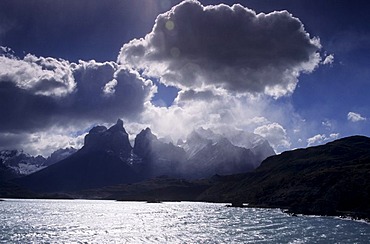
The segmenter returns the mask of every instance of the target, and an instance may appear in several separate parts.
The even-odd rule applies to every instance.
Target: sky
[[[256,0],[232,1],[202,0],[198,1],[160,0],[80,0],[76,1],[20,0],[2,0],[0,7],[0,149],[21,149],[31,154],[48,156],[56,149],[72,146],[78,148],[82,146],[85,134],[94,126],[100,124],[109,126],[121,117],[132,140],[140,130],[150,127],[155,134],[168,140],[186,139],[186,135],[198,127],[210,128],[220,133],[235,129],[256,133],[266,138],[277,152],[321,144],[350,135],[370,135],[370,68],[370,14],[370,2],[363,0],[350,1],[294,0]]]

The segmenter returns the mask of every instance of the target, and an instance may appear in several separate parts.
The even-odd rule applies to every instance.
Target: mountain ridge
[[[174,144],[162,142],[147,128],[143,130],[136,136],[134,147],[131,146],[127,133],[123,126],[123,121],[118,118],[117,123],[108,128],[104,126],[94,126],[85,137],[84,146],[79,150],[67,158],[53,165],[19,180],[21,184],[35,191],[67,191],[101,187],[116,184],[132,183],[141,180],[166,175],[171,177],[192,179],[209,177],[215,174],[229,174],[246,172],[252,170],[260,163],[251,150],[233,145],[227,138],[208,130],[200,129],[202,140],[206,143],[193,155],[189,155],[184,148]],[[187,145],[190,147],[199,146],[197,142],[191,146],[188,139]]]
[[[7,168],[7,172],[13,172],[6,176],[4,175],[5,178],[15,178],[20,177],[31,174],[49,166],[62,160],[77,151],[77,150],[72,147],[69,148],[59,149],[53,152],[50,156],[46,158],[40,155],[36,156],[32,156],[26,153],[21,150],[4,150],[0,151],[0,164],[3,168]]]

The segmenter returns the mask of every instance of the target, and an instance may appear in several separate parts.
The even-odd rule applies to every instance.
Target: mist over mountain
[[[220,175],[238,173],[250,171],[259,165],[260,162],[251,150],[233,145],[227,138],[215,133],[208,129],[199,128],[199,129],[193,131],[181,145],[185,150],[187,159],[187,163],[182,165],[182,170],[187,173],[187,175],[194,178],[207,177],[217,174],[222,174]]]
[[[170,142],[171,143],[166,143],[161,141],[153,134],[149,128],[144,129],[136,136],[134,145],[133,152],[141,158],[145,165],[145,171],[151,176],[170,175],[176,177],[180,177],[184,175],[181,169],[181,165],[185,162],[186,158],[185,151],[180,147],[176,146]]]
[[[258,164],[268,157],[276,154],[275,153],[275,152],[267,140],[261,136],[257,134],[248,132],[241,130],[235,130],[224,128],[222,134],[224,136],[230,141],[233,145],[246,148],[250,150],[255,156],[257,160]],[[256,167],[259,165],[253,165]]]
[[[48,157],[44,163],[44,165],[49,166],[58,162],[68,157],[77,151],[78,150],[72,147],[68,147],[70,148],[62,148],[55,151]]]
[[[79,150],[68,157],[40,171],[18,180],[21,184],[36,191],[68,191],[100,187],[117,184],[136,182],[143,179],[165,175],[172,177],[193,179],[210,177],[215,174],[223,175],[247,172],[252,170],[260,164],[263,158],[275,154],[266,140],[255,135],[240,139],[244,134],[240,133],[231,137],[241,145],[248,145],[251,149],[235,145],[223,135],[215,133],[211,130],[200,128],[193,131],[185,140],[176,145],[159,140],[157,136],[153,134],[149,127],[142,131],[136,136],[133,148],[131,145],[126,131],[123,126],[123,121],[119,119],[112,127],[94,126],[85,137],[84,146]],[[70,151],[61,150],[49,158],[56,158],[64,153],[68,154]]]

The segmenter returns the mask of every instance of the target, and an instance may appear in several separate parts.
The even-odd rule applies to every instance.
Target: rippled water
[[[334,218],[318,217],[291,217],[276,209],[252,209],[228,208],[221,204],[181,202],[165,203],[123,202],[83,200],[20,200],[8,199],[0,203],[0,242],[5,243],[337,243],[370,243],[370,224]]]

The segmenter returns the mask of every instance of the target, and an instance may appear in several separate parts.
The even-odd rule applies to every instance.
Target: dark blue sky
[[[240,2],[243,6],[253,10],[257,13],[286,10],[301,21],[311,38],[316,37],[320,39],[321,48],[319,52],[323,61],[329,55],[334,55],[333,63],[321,64],[311,72],[299,74],[297,86],[291,94],[277,98],[263,98],[261,104],[245,103],[245,114],[253,114],[254,118],[264,117],[268,123],[255,125],[261,129],[253,128],[248,124],[245,128],[260,132],[272,125],[280,124],[286,133],[279,139],[290,143],[274,147],[279,151],[291,148],[312,145],[348,135],[361,134],[369,136],[370,105],[370,30],[368,25],[370,21],[370,2],[363,0],[352,1],[346,0],[331,1],[313,0],[260,0],[228,1],[202,0],[203,6],[224,3],[230,5]],[[77,1],[17,0],[2,0],[0,4],[0,46],[14,50],[13,58],[21,59],[29,53],[37,57],[50,57],[75,63],[92,60],[99,62],[111,61],[116,62],[123,45],[136,38],[143,38],[151,32],[158,14],[166,12],[181,1],[167,0],[81,0]],[[46,111],[39,112],[48,120],[44,128],[33,118],[24,124],[34,123],[38,125],[29,128],[23,124],[18,127],[0,127],[3,138],[7,135],[10,139],[0,141],[0,147],[21,145],[27,148],[30,138],[38,133],[49,131],[53,122],[60,121],[59,114],[74,115],[65,111],[69,108],[58,108],[58,116]],[[175,99],[181,89],[185,93],[185,87],[166,87],[171,81],[161,82],[161,77],[142,76],[146,79],[151,79],[157,86],[158,91],[151,100],[154,105],[170,107],[168,114],[175,114],[174,110],[180,107],[188,114],[196,110],[193,103],[182,107]],[[127,123],[140,119],[142,124],[152,124],[151,119],[155,120],[154,112],[142,105],[132,106],[132,110],[139,109],[143,114],[136,118],[131,117],[127,118]],[[92,112],[85,117],[92,122],[110,122],[120,114],[109,114],[112,118],[105,120],[94,117]],[[70,123],[68,127],[87,126],[88,122],[81,123]],[[269,108],[282,112],[278,115],[271,115]],[[27,142],[23,141],[22,132],[27,134]],[[234,115],[235,119],[253,119],[246,116],[239,118]],[[44,107],[53,108],[53,103],[47,103]],[[8,106],[9,99],[2,101],[4,106]],[[104,73],[112,75],[115,68]],[[258,107],[257,112],[253,113],[253,106]],[[157,132],[165,130],[158,125]],[[26,104],[28,98],[22,95]],[[37,104],[44,103],[37,98]],[[265,134],[273,140],[277,138]],[[1,76],[3,80],[9,74]],[[98,109],[105,109],[102,104]],[[12,118],[17,120],[17,113]],[[158,123],[153,121],[153,128]],[[7,67],[4,63],[0,63],[3,67]],[[149,114],[149,118],[141,119]],[[8,92],[4,87],[2,92]],[[265,114],[262,108],[267,108]],[[198,86],[195,91],[200,91]],[[68,133],[72,134],[73,128]]]

